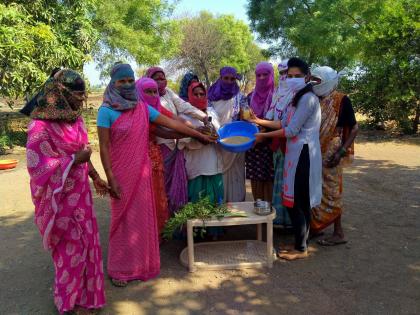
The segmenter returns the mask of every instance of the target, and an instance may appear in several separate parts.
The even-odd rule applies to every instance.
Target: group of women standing
[[[280,76],[279,85],[275,90],[274,71],[270,63],[259,63],[256,69],[256,87],[250,95],[243,96],[236,81],[241,77],[233,67],[222,67],[218,80],[207,90],[194,73],[188,73],[183,79],[179,96],[168,87],[164,69],[151,67],[144,77],[135,82],[134,72],[128,64],[114,65],[97,118],[101,160],[108,182],[102,180],[90,161],[91,151],[80,110],[87,95],[84,82],[78,73],[68,69],[60,70],[49,79],[38,96],[28,133],[27,156],[32,195],[35,206],[35,221],[43,238],[44,247],[51,252],[56,272],[54,293],[55,303],[60,313],[81,309],[99,309],[105,304],[104,275],[98,230],[89,182],[90,177],[98,194],[111,196],[111,218],[107,267],[108,275],[115,286],[125,286],[132,280],[148,280],[157,276],[160,270],[159,236],[168,218],[189,201],[195,202],[206,196],[214,203],[245,201],[245,178],[250,179],[254,198],[272,201],[277,213],[276,225],[293,226],[296,245],[279,249],[279,257],[290,260],[306,257],[309,231],[311,225],[318,231],[335,222],[334,236],[323,240],[323,245],[333,245],[345,241],[340,222],[342,173],[340,159],[345,156],[349,159],[357,127],[349,98],[335,91],[338,76],[334,70],[324,67],[310,75],[308,65],[297,57],[279,65]],[[261,126],[255,147],[245,153],[231,153],[220,149],[215,143],[214,131],[227,123],[244,118],[241,110],[248,105],[252,110],[251,121]]]

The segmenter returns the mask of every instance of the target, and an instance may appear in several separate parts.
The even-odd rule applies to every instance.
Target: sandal
[[[330,238],[331,239],[322,239],[317,241],[317,245],[318,244],[322,246],[335,246],[343,244],[346,244],[348,241],[344,239],[339,239],[335,240]]]
[[[112,278],[111,281],[112,284],[117,287],[126,287],[128,285],[128,281],[115,279]]]

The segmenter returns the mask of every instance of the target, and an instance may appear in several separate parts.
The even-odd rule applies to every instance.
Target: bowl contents
[[[251,139],[250,137],[240,136],[230,136],[232,137],[227,137],[220,140],[222,142],[228,144],[237,145],[241,145],[250,141]]]

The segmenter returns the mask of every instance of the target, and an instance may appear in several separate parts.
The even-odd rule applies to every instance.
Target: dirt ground
[[[305,261],[289,262],[276,261],[272,269],[251,269],[240,271],[213,271],[189,273],[180,265],[178,256],[185,244],[181,241],[166,242],[161,248],[162,265],[160,277],[147,283],[133,282],[126,288],[115,288],[107,281],[107,305],[100,314],[125,314],[129,315],[156,314],[328,314],[420,314],[420,144],[418,140],[377,140],[366,136],[359,138],[356,148],[356,159],[353,167],[346,169],[345,182],[345,203],[344,226],[350,243],[343,246],[322,248],[313,243],[311,257]],[[42,249],[40,237],[33,223],[33,212],[23,151],[14,154],[20,161],[18,169],[0,172],[0,314],[56,314],[52,296],[53,267],[49,254]],[[107,236],[109,225],[109,209],[108,200],[97,198],[95,204],[99,220],[104,256],[107,257]],[[254,228],[232,228],[227,231],[226,238],[246,239],[255,237]],[[290,236],[275,230],[275,244],[290,240]],[[98,154],[94,154],[94,164],[100,168]]]

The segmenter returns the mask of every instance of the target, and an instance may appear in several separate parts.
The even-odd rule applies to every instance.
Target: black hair
[[[310,74],[310,70],[309,66],[305,61],[301,59],[296,57],[293,57],[289,59],[287,64],[288,68],[289,69],[293,67],[299,68],[302,73],[306,75]],[[300,100],[305,94],[313,91],[312,86],[311,84],[307,84],[304,88],[298,91],[294,97],[292,102],[292,106],[297,107],[298,104]]]
[[[287,64],[288,68],[289,69],[293,67],[299,68],[303,74],[308,75],[310,71],[309,70],[309,66],[305,61],[301,59],[296,57],[293,57],[289,59]]]
[[[297,107],[298,104],[300,100],[306,93],[313,92],[313,88],[312,84],[308,83],[305,87],[297,92],[294,97],[292,101],[292,106]]]

